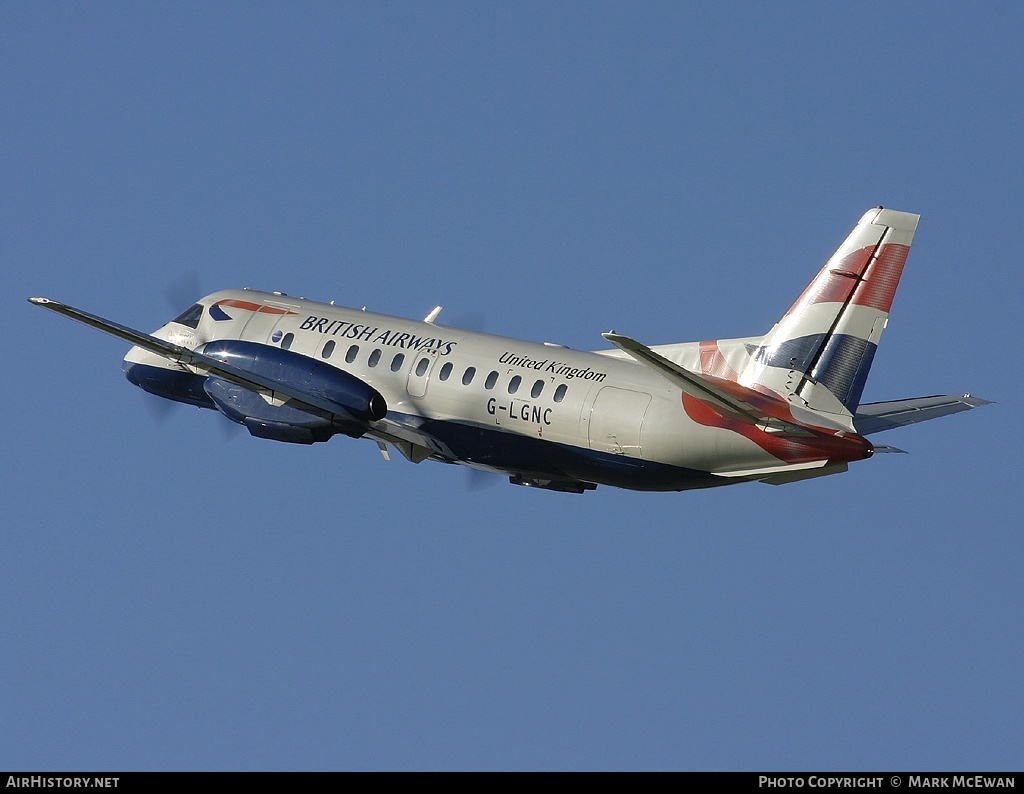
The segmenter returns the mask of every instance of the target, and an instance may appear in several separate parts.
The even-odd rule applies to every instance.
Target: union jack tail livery
[[[918,215],[880,208],[869,210],[781,320],[764,338],[739,381],[747,386],[762,386],[790,401],[819,412],[849,417],[856,412],[876,348],[887,322],[888,315],[919,219]]]

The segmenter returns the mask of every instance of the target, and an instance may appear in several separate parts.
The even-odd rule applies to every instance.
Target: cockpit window
[[[187,326],[196,329],[202,316],[203,308],[202,304],[195,304],[172,321],[173,322]]]

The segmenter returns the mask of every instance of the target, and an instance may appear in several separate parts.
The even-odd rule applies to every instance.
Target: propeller
[[[484,312],[474,311],[467,311],[465,312],[460,312],[452,318],[452,327],[458,328],[481,333],[485,333],[486,319]]]
[[[160,427],[164,426],[172,416],[187,407],[193,407],[143,391],[143,403],[146,410],[154,424]],[[204,411],[204,413],[215,413],[220,419],[213,420],[219,426],[222,440],[226,442],[232,441],[239,437],[243,428],[218,411]]]
[[[179,404],[161,397],[142,391],[144,407],[154,423],[159,426],[165,424],[175,410],[175,406]]]
[[[203,295],[199,277],[197,270],[193,269],[184,272],[169,282],[163,290],[163,295],[175,314],[179,314],[192,305]]]
[[[163,289],[163,296],[176,316],[195,303],[204,294],[197,269],[189,269],[168,282]],[[175,412],[182,408],[184,404],[144,392],[144,406],[156,425],[163,426]],[[219,420],[217,420],[223,441],[232,441],[238,437],[242,427],[229,419],[218,411]]]
[[[231,420],[223,414],[218,411],[215,413],[220,417],[217,423],[219,426],[223,442],[230,442],[238,438],[244,429],[243,426]]]
[[[474,493],[482,491],[500,483],[505,477],[496,473],[470,467],[466,467],[465,490],[471,493]]]

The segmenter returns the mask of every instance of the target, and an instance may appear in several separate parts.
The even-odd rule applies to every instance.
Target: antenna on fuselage
[[[427,323],[433,324],[443,308],[442,306],[438,305],[424,318],[424,322]]]

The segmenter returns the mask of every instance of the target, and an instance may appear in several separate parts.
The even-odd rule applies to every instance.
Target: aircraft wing
[[[293,386],[234,366],[205,355],[44,297],[30,297],[30,302],[104,332],[143,349],[178,363],[184,367],[210,374],[255,391],[268,392],[295,400],[300,403],[317,408],[349,421],[358,421],[344,406],[317,395],[308,393]]]
[[[858,433],[867,435],[968,410],[991,402],[965,394],[961,396],[951,395],[941,395],[862,404],[858,408],[854,418],[854,424]]]
[[[806,429],[770,416],[760,407],[724,389],[712,381],[669,360],[637,341],[625,336],[613,333],[603,333],[604,338],[636,360],[657,372],[680,387],[684,392],[701,401],[744,421],[757,425],[767,432],[771,432],[805,436],[809,434]]]

